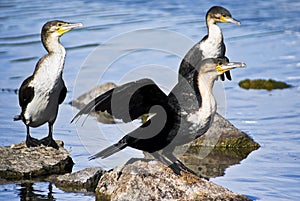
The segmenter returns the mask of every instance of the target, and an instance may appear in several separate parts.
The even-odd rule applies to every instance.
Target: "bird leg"
[[[48,123],[49,128],[49,132],[48,136],[40,140],[41,144],[42,144],[46,146],[56,148],[54,149],[59,149],[59,148],[57,144],[53,138],[53,125],[52,123]]]
[[[180,167],[175,163],[173,161],[173,163],[165,159],[163,156],[156,152],[150,154],[157,160],[163,163],[169,167],[175,174],[180,176],[181,175],[180,171],[181,171]]]
[[[168,152],[163,154],[167,157],[165,158],[167,158],[171,161],[175,161],[173,163],[175,164],[183,170],[184,170],[192,174],[201,178],[203,178],[207,180],[209,179],[205,177],[204,177],[199,174],[199,175],[192,170],[186,166],[178,159],[172,154],[174,153]]]
[[[27,133],[26,138],[26,142],[25,142],[27,147],[36,147],[41,145],[39,140],[34,138],[30,136],[29,126],[27,124],[26,127]]]

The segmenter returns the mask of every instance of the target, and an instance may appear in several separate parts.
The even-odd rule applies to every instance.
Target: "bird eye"
[[[59,28],[61,25],[62,27],[62,23],[58,23]]]

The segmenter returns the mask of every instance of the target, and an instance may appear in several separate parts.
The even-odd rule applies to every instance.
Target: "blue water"
[[[233,61],[243,61],[247,63],[247,69],[232,71],[233,81],[224,83],[226,98],[226,116],[234,125],[248,134],[261,145],[260,149],[252,153],[239,164],[228,168],[223,176],[211,180],[237,193],[244,194],[255,200],[299,200],[300,174],[300,109],[300,56],[300,24],[296,22],[300,15],[300,2],[284,0],[263,1],[256,0],[252,1],[236,1],[221,2],[221,5],[229,9],[234,17],[242,22],[241,26],[221,24],[227,49],[227,56]],[[110,167],[119,163],[135,151],[128,149],[106,161],[88,161],[87,157],[102,146],[87,147],[88,141],[94,140],[84,138],[84,132],[88,133],[94,131],[93,127],[88,128],[88,123],[81,129],[68,122],[76,111],[67,103],[78,95],[80,91],[88,90],[77,85],[78,78],[86,79],[87,84],[92,76],[98,76],[93,68],[92,75],[86,74],[92,54],[99,45],[104,44],[103,47],[115,47],[109,43],[113,38],[142,29],[171,31],[195,42],[201,39],[206,33],[204,17],[207,10],[219,2],[185,0],[161,1],[107,1],[87,1],[71,0],[58,2],[39,0],[33,1],[1,0],[0,5],[0,123],[0,146],[16,143],[25,140],[25,126],[20,122],[12,122],[13,116],[19,113],[17,97],[13,90],[18,88],[23,80],[31,74],[37,61],[45,52],[40,42],[39,32],[45,22],[52,19],[58,19],[74,22],[81,22],[86,26],[66,34],[60,39],[67,49],[67,56],[65,64],[64,77],[68,90],[67,98],[60,108],[58,117],[54,127],[55,139],[62,139],[75,162],[74,171],[87,167],[96,166]],[[169,76],[159,71],[164,80],[175,80],[180,58],[176,55],[156,50],[148,50],[123,56],[112,63],[108,71],[98,82],[102,83],[109,81],[120,83],[128,78],[124,75],[142,66],[163,66],[174,72]],[[287,82],[295,87],[285,90],[265,91],[245,90],[238,88],[238,82],[246,78],[271,78]],[[52,185],[50,192],[48,182],[38,182],[33,184],[34,193],[38,198],[49,200],[49,193],[56,200],[94,200],[93,196],[89,195],[64,192]],[[20,200],[23,187],[17,184],[0,185],[0,200]],[[120,132],[112,135],[115,131],[114,126],[106,126],[109,132],[105,137],[113,142],[121,136]],[[32,130],[32,136],[42,138],[48,131],[46,125]],[[172,45],[181,47],[182,43],[175,39]],[[104,67],[105,61],[99,63],[99,74]],[[185,52],[187,47],[183,45],[181,51]]]

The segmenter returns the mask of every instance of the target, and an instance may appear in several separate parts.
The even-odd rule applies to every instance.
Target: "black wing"
[[[137,81],[128,83],[110,90],[103,94],[97,97],[89,103],[81,110],[74,117],[71,122],[83,114],[88,114],[93,111],[106,111],[117,119],[121,119],[125,122],[129,122],[140,117],[140,116],[144,114],[149,113],[150,108],[155,105],[162,105],[167,103],[167,96],[152,80],[148,79],[142,79]]]
[[[21,113],[20,115],[16,115],[13,119],[14,121],[23,120],[23,114],[25,111],[27,106],[31,101],[33,99],[34,93],[34,88],[28,86],[31,80],[32,80],[32,76],[31,76],[24,80],[20,88],[19,89],[18,94],[19,100],[19,104],[21,108]]]
[[[159,106],[155,106],[151,108],[151,112],[156,113],[153,117],[136,129],[124,136],[120,141],[113,145],[101,151],[90,157],[90,159],[100,158],[98,157],[104,158],[108,157],[121,150],[128,146],[136,149],[146,151],[150,153],[160,150],[167,146],[173,140],[177,133],[179,126],[175,126],[180,124],[178,115],[177,111],[173,109],[167,105],[161,105]]]
[[[32,80],[32,76],[31,76],[24,80],[19,90],[19,104],[22,109],[22,112],[25,109],[28,104],[29,103],[30,103],[34,96],[34,88],[29,86],[28,86],[31,80]]]
[[[204,58],[202,51],[199,47],[200,47],[200,43],[207,38],[207,36],[193,46],[188,52],[183,59],[180,65],[179,72],[179,80],[184,79],[182,78],[189,80],[193,78],[194,73],[192,73]]]
[[[62,81],[63,85],[63,87],[59,95],[59,98],[58,103],[61,104],[64,100],[66,96],[67,92],[67,89],[64,83],[64,81]]]

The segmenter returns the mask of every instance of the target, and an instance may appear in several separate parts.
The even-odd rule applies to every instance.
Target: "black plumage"
[[[128,83],[110,90],[94,99],[75,115],[72,121],[84,114],[88,114],[93,111],[106,111],[111,114],[116,118],[121,119],[125,122],[131,121],[147,113],[155,114],[139,127],[126,135],[118,142],[89,158],[94,159],[99,157],[105,158],[129,146],[133,148],[151,153],[157,159],[168,165],[176,174],[180,174],[181,169],[191,171],[172,154],[175,147],[189,142],[197,138],[205,133],[211,125],[216,110],[216,106],[212,91],[213,83],[220,74],[237,67],[242,67],[246,65],[240,62],[234,63],[229,63],[227,58],[215,58],[202,60],[194,73],[193,80],[193,84],[182,80],[173,89],[167,96],[151,79],[144,79],[134,82]]]

